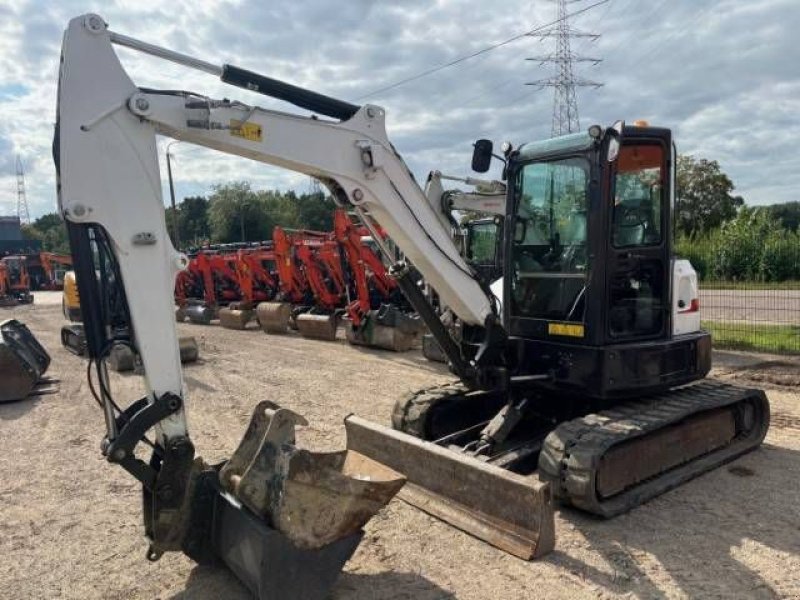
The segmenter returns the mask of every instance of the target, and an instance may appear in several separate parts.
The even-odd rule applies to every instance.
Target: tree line
[[[746,207],[742,197],[733,195],[734,184],[715,161],[680,155],[678,159],[675,221],[676,229],[676,255],[690,260],[702,280],[780,282],[790,280],[800,280],[800,201],[761,207]]]
[[[248,182],[236,182],[216,186],[208,197],[199,196],[187,197],[177,205],[174,213],[171,207],[164,209],[168,232],[175,243],[174,235],[176,226],[181,249],[187,249],[199,247],[209,243],[221,243],[262,241],[271,239],[273,228],[277,225],[290,228],[330,231],[333,226],[333,213],[335,206],[333,200],[321,192],[298,194],[294,191],[282,192],[275,190],[253,190]],[[50,213],[39,218],[29,225],[23,225],[23,236],[27,239],[41,240],[43,250],[59,253],[69,253],[69,246],[66,229],[62,219],[58,213]]]
[[[684,155],[678,157],[675,223],[676,254],[692,261],[702,279],[775,281],[800,280],[800,201],[755,208],[746,206],[743,197],[734,194],[734,184],[716,161]],[[208,197],[200,196],[187,197],[173,209],[164,209],[168,230],[173,237],[176,225],[181,249],[187,249],[213,243],[269,240],[275,226],[329,231],[332,227],[333,200],[322,193],[281,192],[276,190],[253,190],[248,182],[241,181],[215,186]],[[44,250],[64,253],[69,251],[65,228],[59,214],[53,213],[42,216],[30,225],[22,226],[26,238],[41,240]]]

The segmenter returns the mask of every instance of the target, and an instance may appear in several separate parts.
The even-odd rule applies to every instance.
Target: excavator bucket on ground
[[[255,316],[255,311],[251,309],[241,308],[234,305],[219,309],[218,316],[221,326],[229,329],[244,330],[248,324]]]
[[[287,598],[320,599],[328,597],[331,588],[343,566],[355,550],[363,534],[362,528],[404,485],[405,479],[401,474],[350,449],[341,452],[317,453],[295,447],[295,426],[308,424],[302,416],[268,401],[258,403],[238,448],[219,472],[212,533],[214,550],[259,599]]]
[[[0,383],[0,402],[6,402],[25,399],[40,382],[50,363],[50,358],[47,352],[36,339],[27,327],[18,320],[10,319],[0,323]]]
[[[412,318],[391,305],[386,304],[377,310],[371,310],[363,320],[361,325],[356,328],[351,320],[345,320],[345,332],[347,341],[354,345],[360,345],[379,348],[399,352],[406,352],[416,345],[420,337],[421,332],[424,327],[419,318]]]
[[[196,303],[189,302],[189,304],[183,309],[185,317],[189,319],[190,322],[196,324],[209,325],[217,316],[217,311],[213,308],[202,302]]]
[[[399,495],[401,499],[442,520],[518,557],[528,560],[540,557],[553,550],[555,541],[553,500],[550,484],[541,482],[534,476],[522,476],[466,455],[351,415],[345,419],[348,449],[369,457],[403,474],[408,482]]]
[[[300,334],[304,337],[328,341],[332,341],[336,339],[339,317],[337,313],[333,313],[324,315],[320,314],[305,313],[297,316],[296,321],[297,328]]]
[[[284,302],[262,302],[257,305],[256,310],[256,317],[261,328],[265,333],[278,334],[286,334],[288,330],[292,314],[292,307],[290,303]]]
[[[129,345],[121,344],[115,344],[112,348],[108,355],[107,360],[108,367],[117,372],[126,372],[135,370],[137,364],[136,355]],[[179,346],[181,363],[186,364],[196,362],[199,358],[199,348],[196,339],[192,336],[181,336],[179,339]]]

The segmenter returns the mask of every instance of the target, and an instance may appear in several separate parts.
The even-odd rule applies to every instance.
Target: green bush
[[[800,236],[790,231],[781,236],[774,236],[775,239],[769,239],[763,249],[761,270],[765,281],[778,282],[794,279],[800,279]]]
[[[718,228],[702,236],[693,238],[682,236],[676,240],[675,251],[677,256],[690,260],[702,281],[719,281],[780,282],[790,280],[800,280],[800,235],[783,228],[778,220],[769,211],[744,208],[732,219],[724,223]]]

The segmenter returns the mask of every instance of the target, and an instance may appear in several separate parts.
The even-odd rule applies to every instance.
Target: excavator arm
[[[468,384],[479,385],[482,377],[504,377],[501,355],[505,333],[499,324],[493,297],[478,281],[387,136],[384,109],[373,105],[355,106],[229,65],[217,66],[112,32],[100,16],[90,14],[71,20],[63,38],[54,149],[60,210],[67,223],[87,335],[88,353],[96,369],[99,391],[96,397],[105,414],[104,456],[139,478],[144,488],[145,531],[152,543],[147,558],[156,559],[165,551],[182,550],[195,559],[206,554],[197,550],[212,537],[213,554],[221,556],[252,589],[260,587],[263,574],[250,563],[236,563],[243,546],[264,545],[266,554],[282,551],[269,545],[271,525],[297,547],[321,552],[336,546],[346,561],[362,526],[404,483],[398,474],[364,457],[358,474],[351,472],[350,450],[331,461],[293,447],[295,425],[304,424],[302,417],[266,401],[258,405],[240,446],[221,470],[195,458],[184,409],[186,396],[174,319],[173,291],[176,275],[188,266],[187,257],[172,246],[166,229],[155,136],[162,135],[316,177],[332,190],[337,201],[353,210],[381,246],[380,227],[464,323],[485,334],[470,356],[451,338],[424,297],[409,265],[395,262],[391,273],[451,360],[453,370]],[[281,99],[317,114],[305,117],[185,91],[138,88],[121,66],[113,47],[117,44],[215,75],[227,83]],[[135,346],[143,361],[146,396],[123,410],[114,402],[104,361],[118,331],[125,331],[124,342]],[[324,490],[322,494],[293,493],[294,481],[308,475],[300,465],[307,465]],[[313,523],[290,517],[296,509],[301,514],[327,514],[325,531],[313,530]],[[264,525],[243,525],[242,505],[264,519]],[[149,463],[141,459],[134,448],[143,439],[154,448]],[[207,533],[208,523],[236,532]],[[499,475],[484,474],[486,485],[494,486]],[[313,553],[303,560],[328,565]],[[280,263],[279,240],[276,236],[275,254]],[[149,430],[155,431],[155,440],[145,438]],[[321,498],[335,506],[320,506]],[[327,487],[342,489],[333,495]]]

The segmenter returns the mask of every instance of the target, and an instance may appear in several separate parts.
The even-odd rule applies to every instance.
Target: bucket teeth
[[[261,328],[265,333],[278,334],[284,334],[288,332],[290,317],[291,319],[291,304],[284,302],[262,302],[257,305],[256,310],[256,317]]]
[[[336,338],[338,319],[336,314],[325,315],[305,314],[301,314],[296,318],[296,322],[299,333],[304,337],[329,341],[335,340]]]

